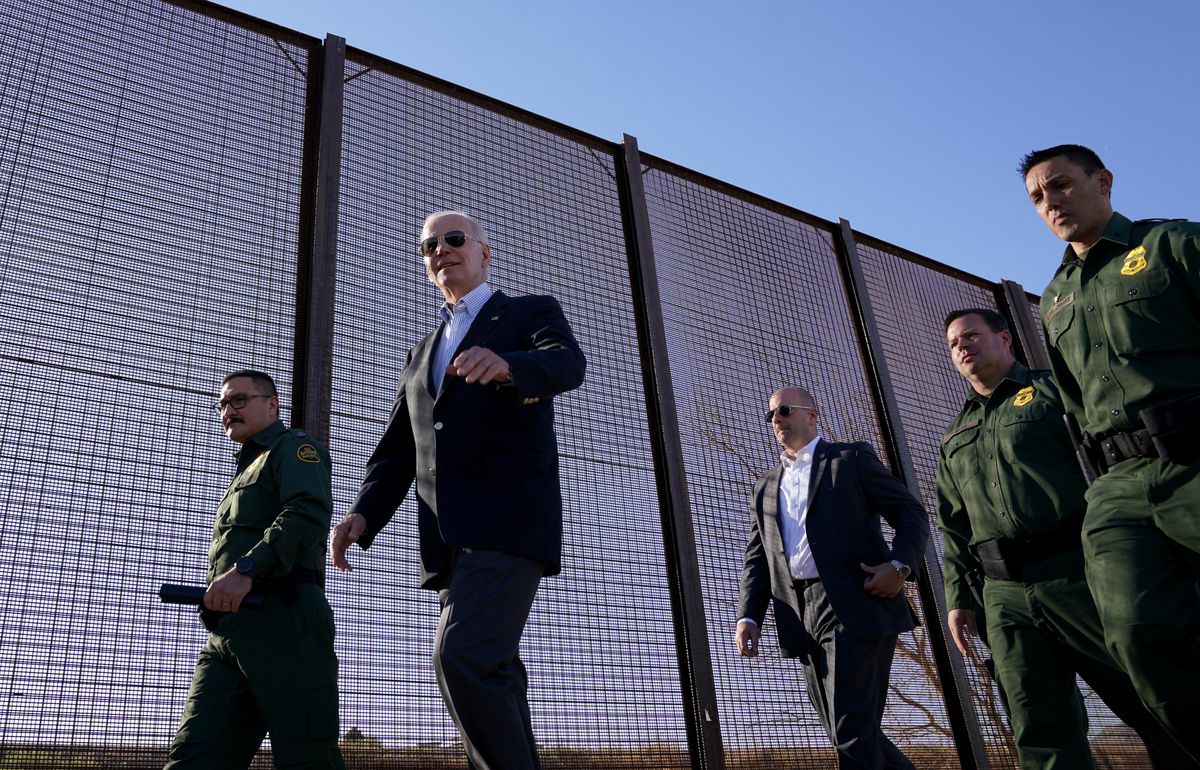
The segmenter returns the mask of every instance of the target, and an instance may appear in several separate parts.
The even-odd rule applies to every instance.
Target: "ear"
[[[1108,169],[1101,169],[1095,173],[1094,177],[1102,192],[1106,198],[1110,198],[1114,178],[1112,172]]]
[[[490,246],[486,243],[481,244],[481,249],[483,257],[482,261],[482,265],[485,269],[489,267],[490,263]]]
[[[1011,351],[1012,347],[1012,333],[1008,330],[1002,330],[999,335],[1003,341],[1004,345],[1006,349]]]

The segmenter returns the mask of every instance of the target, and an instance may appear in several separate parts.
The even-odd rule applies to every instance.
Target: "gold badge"
[[[1013,405],[1016,407],[1023,407],[1032,401],[1034,396],[1034,389],[1032,386],[1028,386],[1018,391],[1013,401]]]
[[[297,458],[303,462],[310,463],[320,463],[320,456],[315,447],[309,444],[304,444],[297,448]]]
[[[1131,252],[1125,257],[1123,265],[1120,271],[1122,275],[1129,276],[1135,275],[1147,267],[1146,250],[1144,246],[1139,246]]]

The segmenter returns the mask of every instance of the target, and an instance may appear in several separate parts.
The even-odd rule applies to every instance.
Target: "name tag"
[[[1044,320],[1045,324],[1049,325],[1054,316],[1070,305],[1075,301],[1075,294],[1072,290],[1072,292],[1058,300],[1047,312]]]

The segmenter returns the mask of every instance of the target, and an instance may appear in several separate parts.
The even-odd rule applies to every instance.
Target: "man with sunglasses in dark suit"
[[[780,464],[757,481],[753,491],[751,533],[745,555],[735,641],[742,656],[754,657],[760,653],[760,629],[769,604],[773,605],[781,654],[802,660],[809,697],[834,746],[840,768],[913,770],[912,762],[882,733],[881,722],[897,635],[915,628],[915,616],[902,591],[922,557],[930,532],[926,514],[912,493],[885,468],[867,443],[830,443],[818,436],[818,411],[810,392],[790,386],[772,394],[767,418],[783,450]],[[881,516],[896,530],[890,547],[882,535]]]
[[[442,610],[432,658],[444,702],[463,739],[470,766],[476,770],[527,770],[540,767],[526,697],[527,681],[518,646],[541,577],[561,571],[562,504],[552,398],[582,384],[586,362],[557,301],[549,296],[509,297],[487,286],[491,250],[481,226],[461,212],[438,212],[426,218],[420,245],[428,277],[443,292],[442,323],[408,354],[386,430],[370,459],[358,496],[332,535],[332,559],[338,569],[351,570],[345,554],[352,542],[368,548],[415,483],[423,587],[438,590]]]

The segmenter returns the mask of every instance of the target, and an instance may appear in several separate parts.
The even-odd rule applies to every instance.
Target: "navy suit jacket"
[[[350,510],[365,516],[367,529],[357,542],[367,549],[416,483],[422,587],[437,589],[446,586],[453,552],[461,547],[497,550],[545,561],[548,576],[561,569],[562,503],[552,397],[582,384],[586,362],[557,301],[549,296],[510,297],[498,291],[480,309],[456,352],[475,346],[487,347],[508,361],[513,385],[468,384],[463,378],[447,375],[435,396],[430,368],[441,326],[409,351],[386,430],[369,460],[364,481]]]
[[[849,633],[862,639],[895,635],[913,629],[917,620],[903,593],[891,598],[872,597],[862,587],[868,576],[858,564],[877,565],[895,559],[913,567],[915,576],[931,532],[926,512],[904,484],[893,476],[867,443],[831,443],[820,440],[814,453],[810,483],[806,530],[818,573],[836,616]],[[784,657],[807,657],[811,641],[801,621],[803,614],[788,565],[780,526],[779,489],[783,467],[781,463],[758,480],[753,490],[751,533],[745,556],[737,617],[754,619],[761,627],[768,605],[773,603],[780,646]],[[896,532],[890,547],[882,534],[881,516]]]

